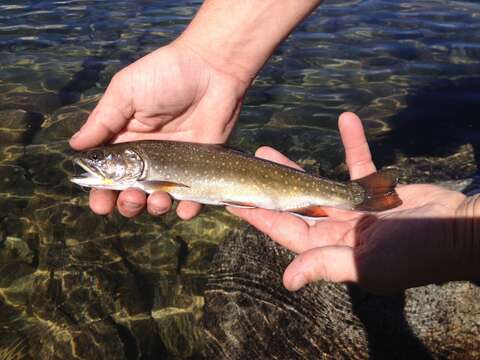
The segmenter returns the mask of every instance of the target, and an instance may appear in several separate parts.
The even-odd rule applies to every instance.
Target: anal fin
[[[327,217],[328,215],[322,207],[318,206],[309,206],[307,207],[302,208],[287,210],[288,211],[305,217],[312,218],[318,218]]]
[[[222,202],[223,205],[235,207],[240,208],[249,208],[249,209],[258,207],[255,204],[246,202],[232,201],[227,200]]]

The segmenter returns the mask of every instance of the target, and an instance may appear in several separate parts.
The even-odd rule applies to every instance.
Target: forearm
[[[462,256],[464,260],[466,278],[469,279],[480,280],[480,193],[466,198],[458,208],[456,214],[455,238],[455,242],[462,245]]]
[[[273,52],[277,46],[294,28],[301,21],[312,12],[314,8],[320,4],[321,0],[206,0],[201,7],[193,20],[178,40],[185,43],[219,70],[226,72],[249,84]]]

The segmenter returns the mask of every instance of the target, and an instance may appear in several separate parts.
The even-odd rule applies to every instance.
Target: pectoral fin
[[[177,187],[184,187],[189,188],[189,186],[179,183],[172,182],[166,181],[141,181],[143,182],[139,182],[139,184],[145,192],[150,193],[154,193],[152,192],[159,191],[168,192]]]

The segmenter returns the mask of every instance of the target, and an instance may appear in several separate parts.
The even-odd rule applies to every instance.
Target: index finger
[[[376,171],[365,135],[363,126],[359,117],[353,113],[342,113],[339,118],[339,128],[342,141],[345,149],[346,161],[350,174],[351,179],[356,179],[364,177]]]
[[[129,88],[129,80],[126,73],[120,72],[115,75],[109,85],[105,93],[96,107],[80,130],[70,139],[70,145],[77,150],[81,150],[100,145],[111,138],[122,130],[133,115],[133,108]]]
[[[231,213],[243,219],[278,243],[294,252],[299,252],[308,247],[310,227],[305,221],[300,218],[289,213],[258,208],[251,209],[231,207],[229,206],[225,208]]]

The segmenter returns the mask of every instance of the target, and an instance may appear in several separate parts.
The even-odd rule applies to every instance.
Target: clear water
[[[91,358],[124,359],[199,356],[204,339],[201,324],[204,286],[211,258],[229,229],[240,224],[220,208],[207,208],[198,218],[186,224],[171,214],[159,220],[144,216],[129,221],[115,214],[107,217],[93,216],[87,206],[87,194],[66,181],[71,167],[67,139],[79,128],[116,71],[154,49],[168,43],[182,31],[199,6],[199,1],[39,1],[5,0],[0,3],[0,358],[44,359]],[[231,143],[252,152],[260,143],[275,146],[313,171],[335,178],[346,177],[335,119],[343,111],[357,111],[365,121],[375,159],[380,166],[391,165],[403,170],[403,181],[467,182],[475,176],[479,152],[480,124],[477,119],[480,105],[480,4],[476,1],[414,0],[331,0],[324,4],[281,45],[252,86]]]

